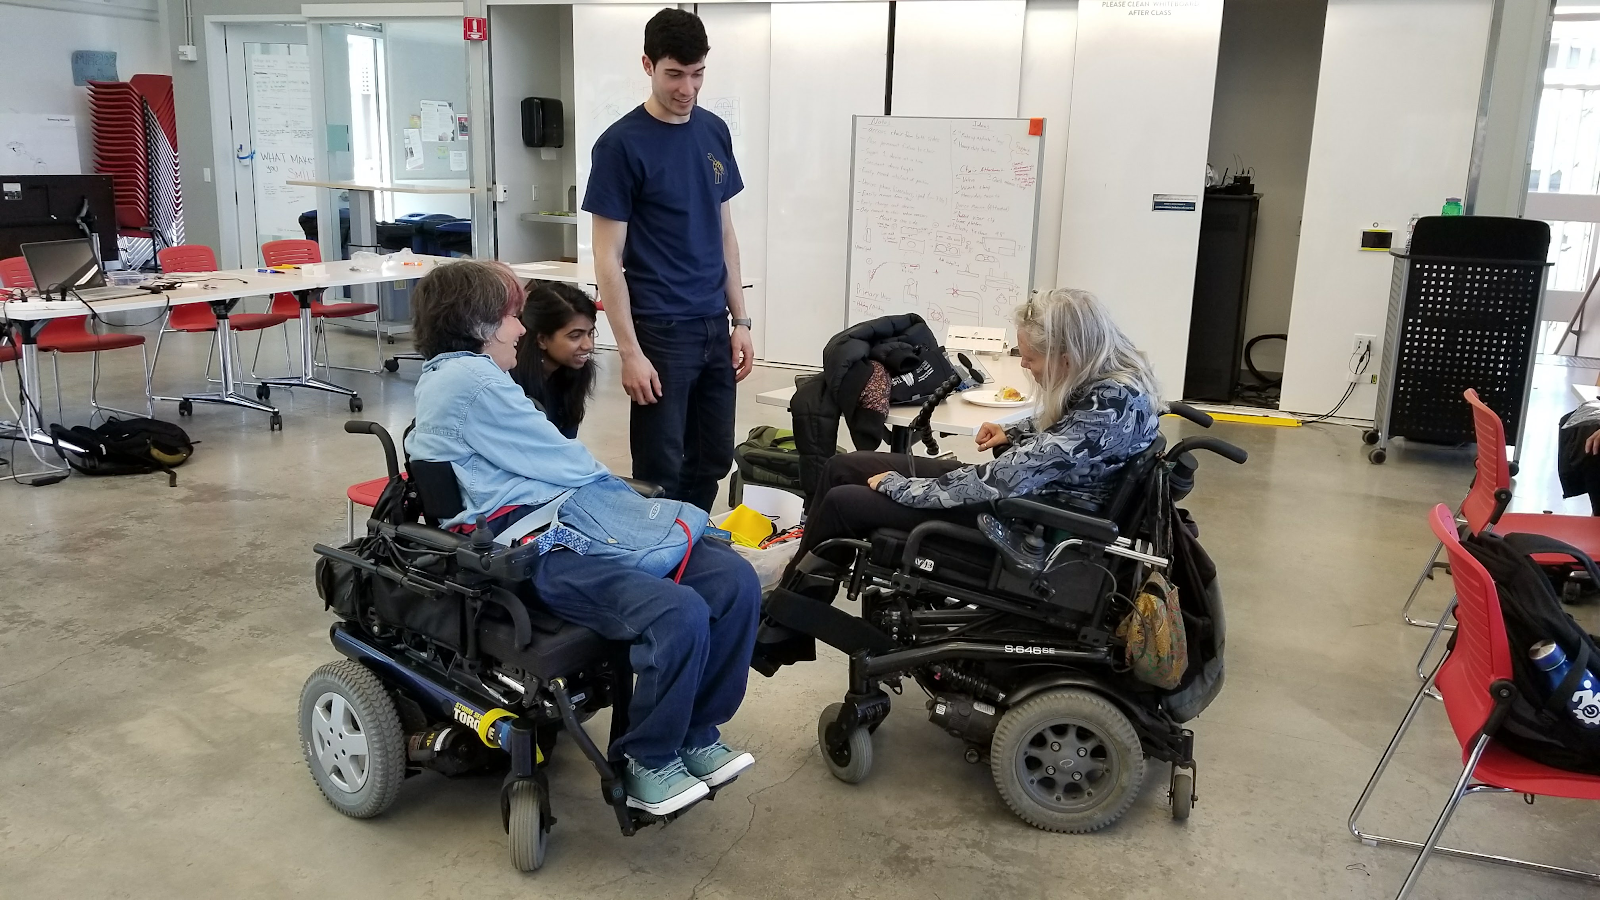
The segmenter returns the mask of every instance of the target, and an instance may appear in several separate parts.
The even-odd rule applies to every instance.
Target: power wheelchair
[[[375,422],[350,421],[345,431],[373,435],[383,444],[389,481],[368,522],[366,534],[341,548],[316,544],[318,595],[341,619],[329,629],[332,644],[346,659],[317,668],[303,687],[300,705],[301,748],[317,787],[336,810],[355,819],[379,815],[396,799],[403,780],[429,767],[449,777],[476,771],[505,771],[499,808],[513,864],[521,871],[536,871],[544,862],[549,831],[554,824],[544,764],[560,733],[569,734],[600,775],[602,799],[613,808],[623,835],[682,814],[687,808],[661,818],[627,806],[619,761],[602,753],[580,723],[611,705],[611,742],[625,732],[633,682],[626,643],[608,642],[590,630],[555,617],[535,597],[528,576],[536,547],[496,544],[481,523],[468,536],[440,529],[437,523],[460,514],[463,507],[451,464],[407,459],[404,478],[391,436]],[[644,496],[661,496],[659,486],[630,482]]]
[[[850,784],[866,779],[873,762],[872,733],[890,712],[890,697],[908,676],[926,692],[930,722],[965,742],[968,763],[988,762],[998,791],[1016,816],[1043,830],[1074,833],[1094,832],[1120,819],[1140,792],[1147,756],[1171,764],[1171,816],[1186,819],[1195,800],[1194,734],[1181,725],[1202,711],[1221,687],[1224,621],[1214,568],[1200,548],[1189,514],[1173,505],[1192,489],[1198,450],[1209,451],[1242,465],[1246,452],[1214,437],[1189,437],[1168,448],[1159,436],[1152,446],[1126,465],[1107,505],[1091,511],[1028,498],[1005,498],[973,529],[942,521],[925,521],[909,533],[881,528],[868,540],[836,539],[822,543],[800,564],[798,580],[769,594],[764,611],[770,624],[826,642],[849,655],[849,686],[843,700],[824,709],[817,724],[819,749],[832,775]],[[1175,689],[1163,691],[1136,679],[1125,664],[1116,628],[1151,571],[1161,572],[1178,587],[1187,637],[1188,669]],[[835,595],[841,585],[860,605],[859,618],[816,598]],[[1208,428],[1211,417],[1180,402],[1167,410]]]

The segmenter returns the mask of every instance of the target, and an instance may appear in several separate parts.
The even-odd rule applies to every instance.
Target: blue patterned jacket
[[[1012,442],[1001,455],[989,462],[959,468],[937,478],[909,478],[892,472],[879,483],[877,490],[905,506],[924,508],[949,508],[978,504],[1012,496],[1033,496],[1067,500],[1096,506],[1109,499],[1113,477],[1124,464],[1147,448],[1158,434],[1158,416],[1152,397],[1108,379],[1089,386],[1069,402],[1065,414],[1046,431],[1035,431],[1032,417],[1007,430]]]

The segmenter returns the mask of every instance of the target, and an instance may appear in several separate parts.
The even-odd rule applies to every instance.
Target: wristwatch
[[[747,317],[745,318],[735,318],[731,320],[732,327],[737,327],[742,326],[753,330],[753,320]]]

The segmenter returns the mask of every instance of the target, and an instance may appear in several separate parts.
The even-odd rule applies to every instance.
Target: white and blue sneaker
[[[662,816],[678,811],[706,797],[710,793],[707,785],[687,769],[682,759],[677,759],[658,769],[647,768],[629,756],[623,775],[627,806],[655,815]]]
[[[755,763],[753,754],[734,750],[719,740],[708,747],[693,749],[686,748],[679,751],[679,755],[689,773],[704,783],[708,788],[717,787],[732,780]]]

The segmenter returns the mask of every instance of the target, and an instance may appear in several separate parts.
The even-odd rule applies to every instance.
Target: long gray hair
[[[1053,425],[1086,386],[1109,379],[1148,396],[1153,407],[1159,408],[1159,391],[1149,360],[1117,326],[1108,309],[1094,294],[1081,289],[1061,288],[1033,297],[1016,311],[1016,329],[1045,360],[1045,371],[1039,387],[1034,424],[1041,431]]]

